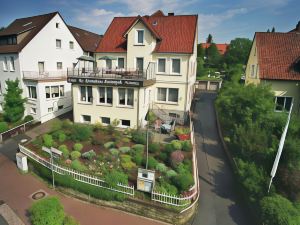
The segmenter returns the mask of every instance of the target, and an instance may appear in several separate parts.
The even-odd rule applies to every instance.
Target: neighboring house
[[[230,45],[225,43],[223,44],[215,44],[220,54],[223,55],[225,54],[229,46]],[[201,43],[202,48],[206,49],[210,47],[211,44],[209,43]]]
[[[5,81],[8,79],[14,79],[18,78],[23,89],[23,97],[28,98],[25,111],[25,115],[31,115],[36,119],[44,122],[68,111],[72,110],[72,105],[71,84],[66,81],[67,75],[67,68],[77,65],[77,58],[83,55],[82,45],[77,37],[75,39],[61,16],[58,12],[53,12],[48,14],[18,19],[14,21],[5,29],[0,32],[0,90],[1,94],[0,99],[1,104],[3,107],[3,93],[5,93]]]
[[[104,124],[109,124],[115,119],[120,120],[120,127],[143,127],[146,123],[145,119],[148,111],[152,110],[160,117],[165,120],[175,118],[179,123],[187,119],[189,112],[194,91],[194,83],[196,79],[196,61],[198,28],[196,15],[175,15],[171,13],[165,16],[160,10],[150,16],[120,17],[115,17],[108,28],[97,48],[95,56],[97,61],[97,67],[87,69],[68,71],[68,81],[72,83],[74,115],[74,121],[91,123],[100,122]]]
[[[291,32],[287,33],[263,33],[259,32],[255,33],[253,42],[246,69],[246,85],[251,83],[258,84],[263,84],[270,85],[272,90],[274,91],[275,99],[275,103],[274,110],[280,112],[289,110],[292,102],[294,103],[293,110],[294,112],[299,113],[300,89],[300,28],[299,26]]]

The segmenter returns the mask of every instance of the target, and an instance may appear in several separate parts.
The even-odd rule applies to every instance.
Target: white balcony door
[[[38,62],[38,64],[39,74],[45,73],[44,72],[44,62]]]
[[[136,69],[138,69],[138,71],[143,71],[144,65],[144,58],[136,58]]]

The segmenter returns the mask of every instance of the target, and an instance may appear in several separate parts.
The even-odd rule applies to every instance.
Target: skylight
[[[23,27],[25,27],[33,23],[31,22],[29,22],[23,25]]]

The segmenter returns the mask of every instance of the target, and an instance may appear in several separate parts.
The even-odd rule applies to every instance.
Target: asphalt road
[[[195,216],[192,225],[254,225],[249,214],[241,199],[239,192],[236,187],[233,173],[220,142],[219,136],[217,131],[215,114],[214,109],[214,100],[216,97],[216,93],[206,92],[200,92],[196,94],[196,98],[194,112],[194,125],[196,138],[198,166],[200,183],[200,196],[198,212]]]

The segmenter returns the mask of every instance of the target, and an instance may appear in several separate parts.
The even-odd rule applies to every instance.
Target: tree
[[[27,100],[24,98],[22,98],[22,94],[23,90],[19,87],[19,81],[18,79],[14,80],[9,80],[9,78],[6,82],[7,87],[6,90],[6,94],[4,94],[4,109],[3,107],[5,121],[10,122],[16,122],[22,119],[23,118],[25,109],[24,104]]]
[[[247,59],[251,48],[252,42],[250,39],[244,38],[237,38],[233,40],[230,43],[228,50],[226,51],[224,59],[228,66],[235,64],[246,64]]]
[[[270,30],[270,29],[268,29],[267,31],[269,34]]]
[[[206,40],[206,43],[210,43],[209,44],[213,43],[212,35],[210,34],[209,34]]]
[[[0,30],[1,31],[5,29],[5,27],[1,27]]]
[[[198,58],[202,58],[203,59],[205,55],[205,50],[202,46],[202,44],[198,44],[197,47],[197,56]]]
[[[266,197],[263,198],[260,203],[262,211],[262,215],[263,223],[266,225],[296,225],[300,224],[300,214],[295,206],[287,199],[277,194],[272,196]]]
[[[271,31],[273,34],[275,31],[275,27],[273,27]]]
[[[207,49],[207,64],[209,65],[218,66],[220,62],[221,58],[220,52],[218,50],[215,44],[213,42]]]
[[[38,201],[33,204],[29,211],[31,215],[30,216],[31,221],[33,225],[52,225],[63,224],[64,218],[65,218],[65,214],[62,206],[58,198],[56,197],[49,197]]]

